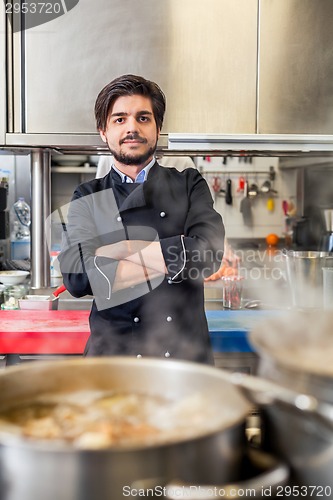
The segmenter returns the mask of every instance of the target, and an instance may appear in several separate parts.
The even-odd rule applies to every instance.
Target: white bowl
[[[60,166],[68,165],[69,166],[79,166],[85,163],[85,162],[89,162],[88,156],[81,155],[61,154],[56,154],[52,156],[53,161]]]
[[[21,283],[24,282],[29,273],[28,271],[14,270],[8,270],[6,271],[0,271],[0,283],[1,283],[5,285],[16,285]]]

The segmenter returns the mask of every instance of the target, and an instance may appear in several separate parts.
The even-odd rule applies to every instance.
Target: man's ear
[[[107,139],[104,131],[100,129],[99,130],[100,136],[104,143],[107,143]]]

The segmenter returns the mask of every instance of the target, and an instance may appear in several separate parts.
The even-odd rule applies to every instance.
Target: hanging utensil
[[[267,179],[262,185],[260,189],[261,192],[266,194],[267,193],[271,190],[271,184],[270,180]]]
[[[252,183],[249,188],[248,193],[248,197],[251,198],[255,198],[258,194],[258,187],[256,183]]]
[[[237,191],[240,192],[240,191],[244,191],[245,182],[245,178],[244,176],[240,176],[238,182],[238,187]]]
[[[214,202],[216,202],[218,193],[220,192],[221,188],[221,178],[218,176],[214,176],[213,179],[212,187],[214,192]]]
[[[271,197],[270,196],[267,200],[266,205],[267,209],[269,212],[273,212],[275,208],[275,203],[273,198]]]
[[[244,187],[244,196],[240,204],[240,212],[242,212],[244,225],[251,227],[253,223],[252,212],[251,201],[248,197],[248,183],[246,180]]]
[[[227,205],[232,205],[233,200],[232,195],[232,181],[229,177],[226,181],[226,187],[225,196],[225,200]]]
[[[213,187],[214,192],[219,192],[221,187],[221,178],[217,176],[214,176],[213,181],[212,187]]]

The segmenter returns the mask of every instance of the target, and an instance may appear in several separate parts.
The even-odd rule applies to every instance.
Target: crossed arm
[[[118,261],[117,269],[112,289],[115,291],[127,288],[152,279],[165,275],[167,271],[160,244],[159,242],[149,242],[141,240],[124,240],[113,244],[105,245],[96,249],[94,256],[110,258]]]

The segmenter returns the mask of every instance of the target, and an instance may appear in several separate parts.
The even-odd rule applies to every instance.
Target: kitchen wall
[[[285,219],[281,204],[284,199],[295,204],[296,194],[296,169],[279,169],[279,158],[252,158],[252,162],[245,162],[243,158],[234,158],[228,157],[225,164],[223,158],[217,157],[204,158],[200,157],[193,158],[196,167],[202,172],[210,187],[217,211],[222,215],[226,227],[227,237],[232,238],[263,238],[270,233],[275,233],[279,236],[283,236],[285,228]],[[85,173],[84,167],[80,172],[60,173],[72,170],[60,167],[52,170],[52,210],[69,202],[75,188],[78,184],[94,177],[96,172]],[[239,189],[240,176],[246,178],[249,184],[256,183],[260,187],[269,177],[269,167],[274,167],[275,177],[271,187],[278,193],[260,194],[250,202],[252,213],[253,223],[250,227],[245,225],[240,208],[241,201],[244,197],[244,191]],[[221,183],[221,190],[225,189],[225,183],[229,177],[232,182],[232,194],[233,200],[232,205],[227,205],[224,192],[215,192],[213,188],[214,181]],[[269,199],[273,200],[274,209],[270,201],[270,210],[266,207]],[[173,163],[166,157],[169,165]],[[180,160],[174,159],[175,165]]]
[[[282,201],[285,200],[290,204],[296,205],[296,169],[281,169],[279,165],[279,159],[272,157],[255,157],[250,160],[243,157],[229,157],[225,160],[219,157],[199,157],[194,160],[197,166],[209,184],[215,203],[216,210],[222,215],[225,225],[227,238],[265,238],[269,233],[274,233],[281,237],[285,232],[285,217],[282,207]],[[269,177],[270,166],[274,168],[275,178],[272,182],[272,186],[276,193],[259,194],[250,201],[253,225],[246,225],[240,208],[244,195],[244,190],[240,188],[241,178],[247,180],[249,185],[256,183],[260,189],[262,185]],[[225,190],[227,178],[232,180],[232,205],[226,204],[225,192],[214,192],[214,183],[216,188],[221,182],[221,189]]]

